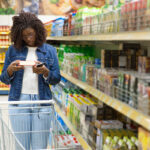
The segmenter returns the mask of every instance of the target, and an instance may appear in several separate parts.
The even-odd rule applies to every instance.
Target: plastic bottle
[[[138,144],[138,140],[134,135],[133,137],[132,135],[131,140],[134,144],[136,148],[137,149],[138,149],[139,143]]]
[[[128,149],[129,150],[137,150],[137,149],[134,143],[130,140],[127,141]]]
[[[103,146],[103,150],[112,150],[110,149],[111,147],[111,143],[112,139],[109,135],[107,138],[106,136],[105,142]]]
[[[118,142],[113,139],[111,142],[111,146],[110,150],[119,150],[119,147]]]
[[[118,141],[119,149],[120,150],[127,150],[127,146],[125,142],[121,139]]]

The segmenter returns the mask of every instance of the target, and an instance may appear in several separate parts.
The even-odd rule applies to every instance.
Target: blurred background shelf
[[[0,32],[0,35],[7,35],[11,32]]]
[[[5,46],[0,46],[0,48],[9,48],[9,45]]]
[[[47,40],[60,41],[149,41],[150,39],[150,31],[137,31],[133,32],[125,32],[115,33],[111,33],[95,35],[85,35],[71,36],[55,37],[47,37]]]
[[[0,88],[0,95],[8,95],[9,91],[10,88]]]

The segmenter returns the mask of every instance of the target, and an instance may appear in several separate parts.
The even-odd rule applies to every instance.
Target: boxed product
[[[97,128],[104,129],[122,129],[123,127],[123,123],[117,120],[99,120],[101,121],[97,120],[95,121],[95,125]]]
[[[19,65],[24,66],[33,66],[37,63],[34,61],[21,61],[20,60]]]
[[[138,131],[138,135],[139,145],[139,150],[150,150],[150,132],[140,127]]]
[[[138,59],[138,72],[141,73],[149,73],[150,71],[150,57],[142,56],[141,55]]]

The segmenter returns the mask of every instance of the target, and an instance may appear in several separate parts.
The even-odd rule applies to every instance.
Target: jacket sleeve
[[[52,53],[53,53],[53,57],[54,61],[53,64],[49,69],[49,73],[47,79],[45,81],[49,84],[54,85],[60,82],[61,77],[60,72],[58,61],[56,50],[54,47],[51,47]]]
[[[0,79],[3,83],[8,84],[10,84],[12,79],[14,78],[14,73],[12,77],[10,77],[7,71],[8,66],[11,64],[10,57],[10,52],[11,48],[10,46],[7,52],[6,52],[4,65],[1,76],[0,75]]]

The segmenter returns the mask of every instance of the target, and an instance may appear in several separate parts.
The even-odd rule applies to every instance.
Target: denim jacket
[[[48,44],[44,43],[42,46],[38,47],[36,51],[38,59],[38,61],[43,62],[44,62],[46,66],[50,71],[47,79],[44,79],[42,74],[38,75],[38,81],[39,99],[42,100],[48,100],[52,98],[52,94],[50,88],[49,89],[49,84],[54,85],[58,83],[59,83],[61,76],[60,77],[60,72],[58,62],[56,51],[56,49],[52,46]],[[21,70],[14,72],[12,77],[9,77],[7,70],[8,67],[13,61],[18,60],[26,60],[27,52],[28,54],[28,49],[25,45],[19,52],[14,46],[10,46],[7,52],[6,53],[5,61],[1,76],[0,75],[0,80],[6,84],[10,84],[9,101],[17,101],[19,98],[21,93],[24,70]],[[33,83],[28,83],[31,84],[35,84]]]

